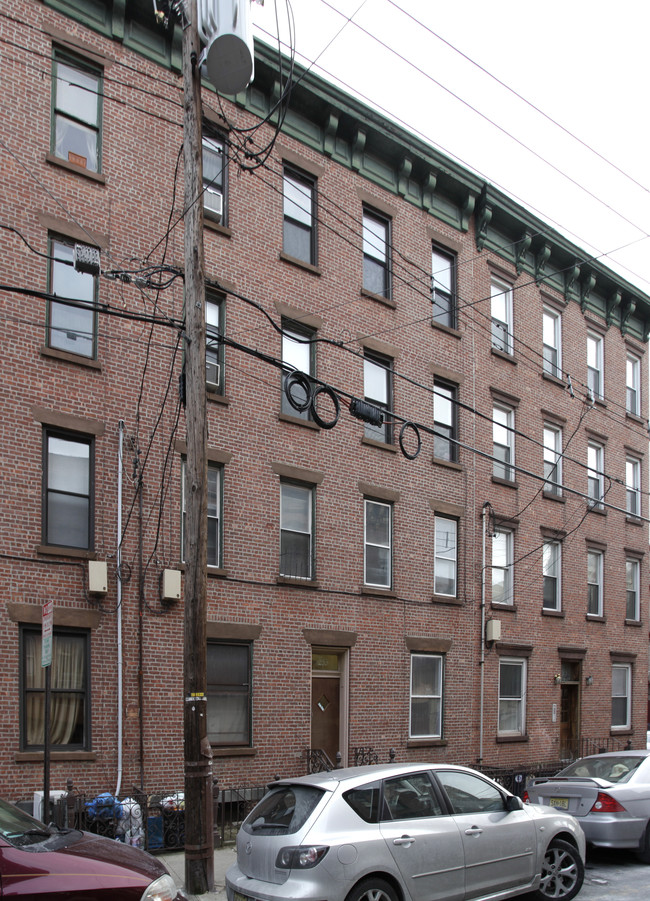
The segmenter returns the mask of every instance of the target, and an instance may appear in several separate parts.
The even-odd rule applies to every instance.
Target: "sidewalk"
[[[193,901],[226,901],[225,882],[225,875],[227,870],[236,860],[236,854],[234,846],[217,849],[214,853],[214,891],[199,895],[193,895],[186,892],[187,898]],[[183,851],[155,855],[167,868],[174,879],[178,887],[185,891],[185,855]]]

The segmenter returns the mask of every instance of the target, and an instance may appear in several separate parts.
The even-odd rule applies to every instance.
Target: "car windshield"
[[[261,833],[272,835],[283,835],[295,833],[303,826],[323,795],[323,791],[312,786],[292,785],[282,785],[269,791],[248,816],[242,826],[243,830],[250,834]]]
[[[583,758],[575,762],[556,775],[563,777],[598,778],[614,783],[626,781],[634,771],[646,758],[639,756],[622,755]]]
[[[13,845],[18,847],[42,842],[51,837],[52,831],[42,823],[12,805],[0,800],[0,836]]]

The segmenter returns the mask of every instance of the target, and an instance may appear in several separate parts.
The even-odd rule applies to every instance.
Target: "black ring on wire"
[[[305,412],[309,407],[312,402],[313,394],[312,385],[311,381],[307,375],[297,370],[294,370],[285,376],[284,385],[285,394],[290,405],[299,412]],[[304,402],[296,400],[292,392],[294,385],[298,385],[305,393],[305,398]]]
[[[406,458],[413,461],[419,454],[421,449],[421,437],[418,429],[412,422],[406,421],[402,426],[399,435],[399,442],[401,451]],[[413,454],[405,449],[403,438],[405,431],[408,428],[412,429],[417,439],[417,448]]]
[[[320,385],[314,390],[311,402],[311,413],[314,421],[323,429],[331,429],[337,424],[340,414],[340,404],[337,396],[331,387],[324,385]],[[316,399],[321,394],[326,394],[332,402],[335,410],[335,417],[331,420],[324,420],[318,413],[316,409]]]

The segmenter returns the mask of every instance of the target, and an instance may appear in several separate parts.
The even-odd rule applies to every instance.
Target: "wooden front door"
[[[562,759],[570,759],[580,756],[580,681],[581,667],[579,662],[562,662],[561,704],[560,709],[560,755]]]
[[[327,650],[321,651],[314,649],[312,653],[311,721],[311,749],[320,749],[325,752],[333,765],[335,765],[337,752],[341,751],[341,659],[339,653]]]

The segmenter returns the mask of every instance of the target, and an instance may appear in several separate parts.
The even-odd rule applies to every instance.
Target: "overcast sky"
[[[305,66],[317,59],[314,71],[378,106],[428,142],[499,187],[588,252],[609,255],[601,260],[650,295],[650,196],[648,94],[650,5],[644,0],[589,0],[548,0],[543,4],[525,4],[518,0],[326,0],[293,0],[296,59]],[[264,6],[252,5],[255,34],[268,43],[277,35],[276,7],[282,41],[288,41],[286,0],[265,0]]]

